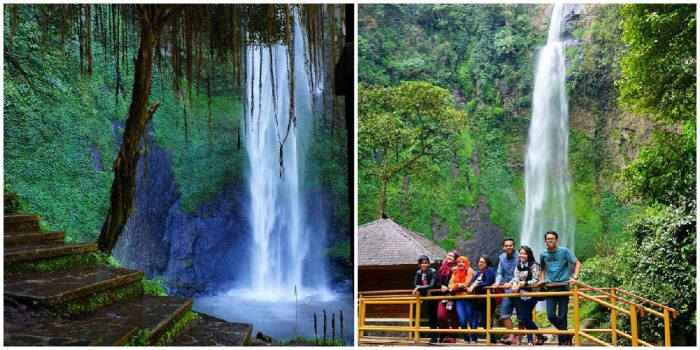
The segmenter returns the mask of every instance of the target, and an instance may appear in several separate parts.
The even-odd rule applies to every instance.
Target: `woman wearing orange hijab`
[[[457,260],[457,269],[453,271],[449,286],[450,291],[457,295],[467,294],[469,283],[475,275],[475,271],[469,267],[470,264],[468,259],[464,256],[460,256]],[[461,329],[467,329],[467,323],[470,323],[472,330],[476,328],[476,321],[473,316],[473,310],[472,303],[465,299],[457,299],[455,304]],[[464,339],[466,343],[470,343],[470,338],[476,341],[476,334],[468,335],[470,334],[464,334]]]

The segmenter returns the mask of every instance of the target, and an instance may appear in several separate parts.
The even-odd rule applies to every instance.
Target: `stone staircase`
[[[77,345],[99,345],[108,346],[131,345],[216,345],[235,346],[247,344],[253,325],[231,323],[191,311],[193,299],[145,295],[141,283],[144,272],[106,265],[105,258],[100,259],[96,243],[70,244],[64,242],[65,232],[41,231],[38,214],[4,214],[4,300],[4,346]]]

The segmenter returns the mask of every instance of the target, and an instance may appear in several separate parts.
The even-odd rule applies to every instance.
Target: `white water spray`
[[[302,187],[304,176],[303,166],[306,141],[301,139],[308,133],[301,130],[312,117],[311,93],[320,94],[320,86],[312,92],[305,67],[305,50],[302,30],[295,14],[294,43],[294,81],[295,113],[299,121],[297,126],[292,125],[283,148],[284,174],[280,176],[280,142],[285,138],[289,121],[290,101],[288,47],[283,45],[263,46],[257,45],[248,47],[246,57],[246,87],[245,128],[246,148],[250,162],[249,189],[251,195],[250,218],[252,237],[249,254],[250,262],[250,289],[243,291],[239,289],[231,292],[245,294],[257,300],[295,300],[296,291],[302,297],[310,295],[328,295],[328,285],[321,251],[325,242],[325,232],[311,231],[311,227],[319,227],[310,224]]]
[[[526,200],[524,218],[521,229],[521,244],[530,245],[537,259],[541,250],[545,249],[544,236],[546,231],[556,231],[559,236],[559,245],[567,247],[573,251],[575,226],[571,208],[571,185],[568,162],[568,143],[569,123],[568,102],[565,83],[566,74],[565,63],[565,46],[561,38],[561,27],[563,16],[563,4],[556,4],[552,12],[547,44],[539,53],[533,97],[533,107],[532,118],[529,130],[525,164],[525,194]]]

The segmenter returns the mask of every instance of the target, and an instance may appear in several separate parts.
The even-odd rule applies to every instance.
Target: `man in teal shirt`
[[[545,235],[545,243],[548,248],[540,253],[540,263],[541,267],[540,276],[540,284],[557,283],[563,283],[574,284],[579,275],[581,263],[567,247],[557,247],[558,239],[558,234],[554,231],[548,231]],[[567,312],[569,300],[569,296],[554,296],[545,298],[547,314],[549,321],[559,330],[568,330],[567,317]],[[559,345],[571,345],[571,335],[558,335]],[[570,264],[574,264],[574,273],[570,277],[569,268]],[[561,290],[569,290],[569,286],[561,287]],[[547,291],[555,291],[551,287]]]

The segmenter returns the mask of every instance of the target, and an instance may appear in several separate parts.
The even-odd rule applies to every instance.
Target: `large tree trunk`
[[[146,109],[150,94],[153,59],[153,50],[156,38],[153,23],[148,23],[148,19],[155,14],[141,13],[145,16],[141,23],[141,31],[140,46],[135,65],[135,75],[132,98],[127,119],[120,151],[114,165],[115,175],[111,191],[109,211],[102,228],[98,241],[99,249],[106,254],[110,254],[116,243],[124,227],[132,209],[136,184],[136,173],[138,161],[140,157],[140,143],[148,123],[158,106],[157,102],[148,110]]]

